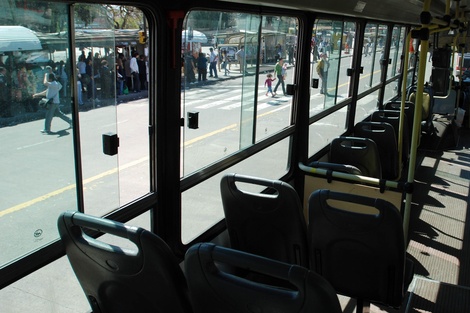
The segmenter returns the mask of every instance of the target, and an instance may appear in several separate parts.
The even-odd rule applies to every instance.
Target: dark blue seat
[[[407,125],[408,131],[408,136],[411,142],[411,138],[412,134],[414,120],[414,116],[415,106],[413,102],[407,101],[406,100],[404,110],[405,116],[408,126]],[[384,108],[385,110],[389,110],[400,111],[401,109],[401,101],[390,101],[385,104]]]
[[[185,259],[185,270],[195,313],[242,313],[265,312],[300,313],[341,313],[341,308],[336,293],[327,281],[312,271],[300,266],[281,262],[237,250],[222,247],[207,243],[193,245],[187,252]],[[234,268],[249,270],[267,276],[286,281],[282,286],[258,283],[236,275],[231,269]],[[289,284],[290,288],[284,286]]]
[[[185,277],[173,253],[164,241],[156,235],[142,228],[127,226],[121,223],[76,212],[65,212],[58,218],[58,229],[70,263],[91,306],[93,313],[142,312],[181,313],[192,313]],[[95,239],[85,234],[84,230],[93,230],[123,238],[135,244],[135,248],[126,248]]]
[[[383,122],[391,124],[394,128],[395,132],[395,136],[398,142],[399,135],[400,117],[400,112],[396,110],[381,110],[379,111],[374,111],[371,117],[371,121],[376,122]],[[410,134],[411,134],[408,128],[408,122],[405,115],[405,120],[403,124],[403,131],[402,154],[402,160],[405,164],[409,157],[410,145],[411,141]]]
[[[359,169],[362,175],[382,179],[382,173],[379,152],[376,143],[372,140],[367,138],[353,137],[345,137],[338,137],[333,139],[330,145],[329,158],[329,162],[334,163],[345,164],[354,166]]]
[[[388,123],[380,122],[360,122],[355,125],[354,131],[354,135],[358,137],[368,138],[374,141],[377,146],[379,154],[382,173],[382,178],[392,180],[396,179],[399,174],[398,150],[394,127]]]
[[[375,302],[396,308],[401,306],[409,284],[413,276],[413,262],[407,259],[402,221],[399,211],[390,203],[384,200],[326,190],[322,189],[312,193],[308,201],[309,215],[309,231],[310,269],[315,271],[329,281],[338,293],[358,300],[358,312],[362,312],[362,303],[367,302]]]
[[[286,182],[231,173],[223,176],[220,186],[222,199],[226,222],[232,248],[292,264],[308,266],[307,233],[307,228],[302,206],[297,192]],[[242,183],[262,189],[268,189],[266,193],[252,192],[239,188]]]

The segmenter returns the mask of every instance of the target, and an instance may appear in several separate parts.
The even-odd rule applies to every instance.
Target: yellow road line
[[[39,202],[60,194],[64,192],[69,191],[76,188],[76,184],[71,184],[71,185],[61,188],[46,194],[25,202],[19,204],[7,209],[0,212],[0,218],[6,215],[20,210],[35,204]],[[89,178],[83,180],[84,185],[92,182],[107,176],[117,173],[118,169],[114,167],[114,169],[109,170]],[[148,160],[148,156],[142,158],[128,163],[120,167],[119,170],[123,170],[138,164],[146,160]]]

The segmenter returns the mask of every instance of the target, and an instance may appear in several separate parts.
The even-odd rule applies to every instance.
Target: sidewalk
[[[224,71],[222,68],[218,73],[218,78],[208,76],[206,81],[196,81],[193,83],[188,84],[184,81],[182,76],[182,90],[189,89],[193,87],[197,87],[214,84],[220,81],[230,80],[238,78],[245,76],[253,76],[256,74],[260,75],[261,74],[273,73],[274,71],[275,64],[263,64],[259,66],[259,72],[255,73],[256,67],[247,67],[247,73],[244,75],[241,73],[238,67],[232,69],[227,76],[223,75]],[[294,64],[288,64],[287,69],[294,67]],[[197,79],[197,74],[195,78]]]

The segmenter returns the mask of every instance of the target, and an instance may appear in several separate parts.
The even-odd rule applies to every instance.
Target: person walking
[[[286,94],[284,81],[283,72],[283,68],[284,60],[283,58],[279,58],[278,62],[276,63],[274,71],[277,77],[278,81],[274,89],[274,97],[276,94],[276,92],[280,84],[281,86],[282,84],[283,95],[285,96]]]
[[[56,80],[56,76],[52,73],[48,74],[46,73],[44,76],[44,84],[47,88],[43,92],[37,93],[33,95],[33,98],[44,97],[49,99],[48,105],[45,117],[45,124],[44,129],[40,131],[45,134],[52,134],[51,129],[51,123],[54,116],[56,116],[60,118],[69,124],[69,129],[72,128],[72,120],[68,117],[60,110],[59,105],[60,103],[59,92],[63,86]]]
[[[268,73],[270,74],[267,74],[267,77],[265,81],[265,88],[267,85],[267,90],[266,95],[267,97],[270,92],[273,98],[274,96],[275,98],[275,94],[273,93],[272,86],[272,82],[276,80],[276,78],[272,78],[272,74]]]
[[[228,68],[228,64],[229,62],[227,54],[227,52],[224,48],[224,50],[222,50],[222,64],[221,66],[223,70],[224,68],[224,76],[227,76],[230,72]]]

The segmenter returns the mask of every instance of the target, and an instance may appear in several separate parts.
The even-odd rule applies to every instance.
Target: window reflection
[[[311,79],[312,85],[310,107],[310,116],[312,116],[320,111],[329,108],[342,101],[350,97],[349,92],[350,77],[346,75],[347,68],[351,67],[352,57],[352,48],[354,44],[355,36],[355,24],[349,22],[326,20],[318,20],[315,25],[312,35],[311,46]]]
[[[181,80],[184,91],[181,106],[185,118],[198,115],[198,126],[188,123],[191,127],[184,128],[182,151],[184,158],[182,162],[183,175],[187,175],[264,139],[288,127],[291,122],[292,97],[286,95],[282,87],[294,81],[298,22],[296,18],[281,16],[268,16],[235,12],[191,11],[186,17],[183,25],[181,55],[184,63],[181,69]],[[267,74],[272,74],[272,93],[268,93],[266,82]],[[280,65],[279,76],[274,73],[276,65]]]
[[[71,124],[72,120],[71,87],[71,51],[68,33],[69,29],[68,5],[38,1],[24,2],[19,5],[14,0],[3,4],[0,14],[0,139],[2,146],[0,153],[0,171],[3,177],[0,186],[1,199],[0,204],[0,225],[3,230],[0,236],[3,251],[0,255],[0,266],[25,255],[48,244],[57,238],[56,222],[58,214],[64,210],[77,208],[77,199],[75,185],[75,170],[73,142]],[[48,104],[41,105],[43,99],[50,100]]]

